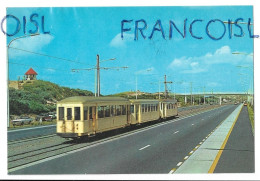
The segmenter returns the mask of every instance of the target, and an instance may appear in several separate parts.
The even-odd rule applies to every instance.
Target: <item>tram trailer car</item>
[[[118,97],[96,97],[78,96],[70,97],[60,101],[57,104],[57,135],[66,138],[76,138],[84,136],[88,136],[107,131],[115,129],[122,128],[132,125],[136,125],[151,121],[169,118],[178,115],[177,108],[177,104],[175,100],[157,100],[137,99],[129,100],[124,98]]]

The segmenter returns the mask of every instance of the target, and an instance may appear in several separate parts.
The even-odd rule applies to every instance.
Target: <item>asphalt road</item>
[[[34,137],[48,135],[57,133],[56,132],[56,125],[47,125],[49,126],[44,126],[36,127],[21,129],[12,130],[8,131],[8,141],[13,141],[17,140],[30,138]]]
[[[254,144],[254,137],[252,133],[252,130],[248,113],[247,107],[244,106],[240,114],[227,142],[223,152],[215,169],[214,173],[254,173],[255,169]]]
[[[181,161],[191,150],[226,118],[238,106],[234,105],[227,105],[222,107],[193,116],[177,119],[163,123],[151,128],[140,131],[104,142],[90,147],[87,147],[82,150],[59,157],[58,156],[54,159],[43,160],[39,163],[10,173],[8,174],[114,174],[159,173],[167,173]]]

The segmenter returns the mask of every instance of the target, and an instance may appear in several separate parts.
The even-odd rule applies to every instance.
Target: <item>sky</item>
[[[37,79],[50,81],[62,86],[95,91],[95,76],[96,54],[100,55],[100,67],[110,69],[101,69],[101,94],[106,95],[122,92],[139,90],[146,92],[153,92],[164,91],[164,74],[168,81],[172,81],[172,84],[167,84],[167,88],[172,92],[181,93],[190,93],[192,85],[192,92],[245,92],[253,90],[253,38],[250,38],[247,24],[240,23],[249,21],[249,17],[253,24],[253,6],[196,6],[154,7],[93,7],[29,8],[7,8],[7,14],[17,17],[20,22],[20,31],[13,36],[7,36],[7,46],[10,42],[8,50],[9,68],[9,80],[16,80],[23,77],[24,73],[31,67],[38,73]],[[7,33],[11,34],[15,32],[17,22],[12,18],[7,18]],[[35,13],[39,16],[32,18],[38,22],[38,36],[30,36],[30,30],[35,31],[36,27],[30,20],[30,16]],[[233,22],[240,18],[238,25],[232,25],[231,38],[228,24],[221,23],[229,20]],[[121,23],[124,19],[133,21],[124,23],[123,28],[129,30],[124,32],[122,40]],[[180,33],[172,26],[172,38],[169,38],[170,32],[170,21],[174,22]],[[136,33],[135,29],[136,23],[141,30],[136,31],[139,39],[135,40]],[[72,69],[92,69],[93,70],[80,70],[73,73]],[[186,37],[182,36],[186,22]],[[44,16],[44,31],[42,27],[42,16]],[[26,18],[25,33],[24,28],[23,17]],[[220,40],[213,40],[209,35],[214,37]],[[192,25],[192,34],[189,30]],[[144,28],[144,20],[147,26]],[[234,52],[241,52],[235,55]],[[116,60],[108,60],[114,58]]]

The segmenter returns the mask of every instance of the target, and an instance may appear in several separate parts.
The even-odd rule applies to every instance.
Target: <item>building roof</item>
[[[27,75],[39,75],[31,68],[24,74]]]

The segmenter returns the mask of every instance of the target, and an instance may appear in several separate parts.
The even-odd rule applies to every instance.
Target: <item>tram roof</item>
[[[69,97],[62,100],[57,103],[79,103],[96,102],[117,102],[128,101],[128,99],[120,97],[98,97],[82,96],[72,96],[74,97]]]
[[[161,100],[160,101],[160,102],[171,103],[176,103],[178,102],[174,99],[163,99]]]
[[[130,99],[131,102],[142,103],[157,103],[160,101],[157,99]]]

